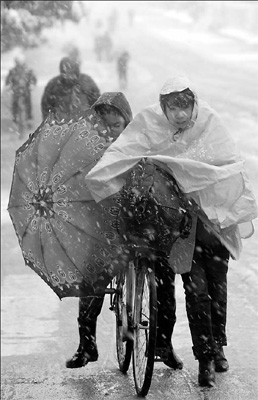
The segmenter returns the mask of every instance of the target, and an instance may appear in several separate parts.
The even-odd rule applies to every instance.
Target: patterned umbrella
[[[17,150],[8,208],[19,242],[26,265],[33,269],[54,291],[60,298],[84,296],[94,291],[94,284],[99,281],[104,273],[114,275],[118,269],[123,266],[125,254],[119,240],[119,235],[117,231],[117,218],[119,211],[119,194],[98,204],[94,201],[85,184],[84,177],[102,155],[106,148],[108,133],[96,114],[88,110],[83,116],[75,121],[65,121],[60,124],[48,117],[21,147]]]

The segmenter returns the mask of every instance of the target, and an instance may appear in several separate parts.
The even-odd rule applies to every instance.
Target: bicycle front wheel
[[[126,272],[120,273],[117,278],[117,284],[115,305],[116,321],[116,343],[117,357],[120,371],[125,374],[128,370],[130,364],[132,351],[133,347],[132,322],[132,316],[133,300],[132,291],[133,279],[132,275],[134,271],[130,265]]]
[[[134,328],[133,368],[133,372],[136,390],[138,395],[143,397],[147,395],[151,384],[154,364],[156,339],[157,311],[157,296],[155,278],[155,272],[147,259],[145,260],[141,260],[141,262],[137,269],[134,309],[134,316],[133,320]]]

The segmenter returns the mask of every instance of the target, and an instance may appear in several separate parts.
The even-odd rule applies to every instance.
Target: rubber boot
[[[170,326],[168,325],[166,329],[162,328],[162,335],[159,328],[157,331],[158,334],[157,337],[155,355],[160,358],[160,361],[163,361],[165,365],[171,368],[176,369],[183,369],[183,363],[182,361],[175,352],[175,351],[172,344],[172,336],[174,327],[174,323],[172,321]]]
[[[156,355],[163,361],[166,366],[175,369],[183,369],[183,362],[177,355],[174,350],[172,344],[172,337],[174,326],[176,322],[176,311],[175,288],[175,276],[168,263],[166,256],[158,259],[156,271],[157,291],[158,308],[157,325]]]
[[[212,360],[202,359],[204,360],[199,360],[199,365],[198,382],[200,386],[212,387],[215,386],[215,374],[214,361]]]
[[[104,293],[101,297],[95,296],[89,296],[85,298],[79,298],[79,315],[78,322],[80,341],[79,346],[77,350],[72,358],[66,362],[66,368],[79,368],[85,366],[89,362],[97,361],[98,357],[98,354],[96,342],[96,332],[97,318],[101,311],[102,306],[104,299]]]
[[[228,371],[229,367],[229,365],[224,353],[223,348],[224,347],[219,347],[216,352],[214,359],[215,365],[215,371],[218,372],[224,372]]]
[[[80,317],[78,318],[79,330],[80,341],[79,346],[77,350],[71,359],[67,360],[66,365],[67,368],[80,368],[86,366],[88,362],[92,362],[97,361],[98,357],[98,352],[96,342],[96,321],[88,321],[87,325],[81,325]]]
[[[178,357],[174,350],[172,344],[169,348],[168,355],[168,357],[166,361],[164,361],[164,364],[167,366],[176,370],[177,369],[181,370],[182,368],[183,370],[183,364],[182,360]]]

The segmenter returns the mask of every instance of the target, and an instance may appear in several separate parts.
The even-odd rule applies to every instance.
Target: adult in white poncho
[[[133,167],[143,158],[148,158],[162,164],[176,179],[180,187],[199,207],[202,211],[194,217],[191,233],[188,239],[178,239],[171,250],[169,263],[174,272],[182,274],[186,298],[186,307],[193,344],[194,355],[199,361],[199,385],[212,386],[215,381],[214,368],[218,373],[228,370],[228,364],[222,348],[227,344],[226,334],[227,274],[229,257],[238,259],[241,249],[241,230],[247,237],[253,233],[252,220],[257,217],[257,206],[244,169],[244,164],[231,137],[223,125],[219,116],[208,104],[198,98],[192,85],[186,77],[178,77],[167,80],[160,93],[160,102],[146,108],[136,116],[117,140],[109,148],[101,160],[86,177],[86,182],[93,196],[97,202],[120,191],[124,184],[129,171]]]

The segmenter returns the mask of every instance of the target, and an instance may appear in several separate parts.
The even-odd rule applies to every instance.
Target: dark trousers
[[[193,346],[193,352],[197,360],[206,359],[212,359],[216,352],[217,347],[227,345],[226,330],[227,302],[227,277],[229,254],[228,250],[217,240],[215,236],[203,231],[204,227],[198,222],[197,229],[195,250],[194,252],[191,271],[182,275],[186,301],[186,308],[192,340]]]
[[[26,115],[27,120],[32,119],[32,114],[31,97],[30,93],[22,94],[23,95],[15,93],[14,92],[12,103],[12,111],[14,120],[17,120],[19,107],[19,99],[21,96],[24,103]]]
[[[155,274],[156,272],[157,294],[158,309],[157,330],[157,347],[166,347],[170,345],[173,330],[176,319],[176,312],[175,289],[174,285],[175,279],[175,275],[169,266],[167,258],[158,258],[157,260]],[[79,330],[82,332],[83,336],[90,340],[95,338],[97,319],[101,311],[105,295],[100,295],[96,296],[90,296],[79,299],[79,316],[78,320],[79,324]],[[105,283],[108,285],[108,281]]]
[[[176,320],[176,311],[175,288],[175,274],[169,265],[168,260],[165,256],[161,258],[158,258],[155,267],[155,271],[157,287],[157,303],[158,307],[157,326],[157,336],[156,347],[167,347],[171,345],[171,340],[174,327]]]

